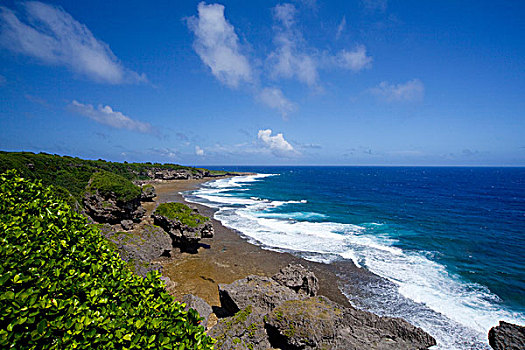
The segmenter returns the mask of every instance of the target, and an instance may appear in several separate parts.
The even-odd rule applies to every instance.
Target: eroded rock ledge
[[[224,317],[208,333],[218,340],[217,349],[265,349],[278,348],[283,350],[312,349],[425,349],[436,344],[435,339],[422,330],[399,318],[381,317],[368,312],[342,306],[322,296],[317,296],[317,279],[313,273],[300,265],[289,265],[272,278],[252,276],[236,281],[231,284],[219,284],[221,308]]]
[[[214,232],[212,224],[209,218],[200,215],[196,209],[192,209],[181,203],[164,203],[159,205],[152,215],[155,224],[162,228],[171,236],[174,246],[179,247],[182,251],[196,253],[201,239],[213,237]]]
[[[488,335],[489,343],[492,348],[496,350],[521,350],[525,349],[525,327],[508,323],[501,320],[499,326],[491,328]]]

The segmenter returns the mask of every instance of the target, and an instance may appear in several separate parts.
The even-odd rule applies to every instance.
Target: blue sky
[[[95,159],[168,162],[192,165],[492,165],[525,165],[525,1],[400,1],[374,0],[332,1],[310,0],[285,2],[265,1],[224,1],[219,3],[191,1],[127,1],[69,1],[35,2],[3,1],[0,8],[0,149],[56,153]]]

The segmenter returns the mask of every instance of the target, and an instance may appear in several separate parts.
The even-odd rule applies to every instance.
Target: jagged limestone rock
[[[216,348],[223,350],[266,350],[272,348],[268,340],[263,320],[264,315],[254,310],[252,307],[249,306],[239,311],[233,316],[222,319],[207,333],[217,340]]]
[[[173,248],[171,238],[165,231],[158,227],[151,225],[145,225],[132,232],[115,232],[109,227],[106,228],[102,227],[101,231],[104,235],[114,246],[123,260],[127,262],[135,273],[141,276],[145,276],[150,270],[160,270],[160,265],[150,262],[162,256],[170,256]]]
[[[500,320],[499,326],[494,327],[490,329],[488,336],[490,346],[496,350],[521,350],[525,349],[525,327],[508,323]]]
[[[154,187],[150,184],[146,184],[142,186],[141,191],[142,189],[141,196],[141,201],[145,202],[149,202],[153,201],[156,195],[156,192]]]
[[[272,278],[257,276],[250,276],[232,283],[219,285],[219,293],[222,309],[226,315],[236,314],[223,319],[208,333],[220,340],[220,349],[248,349],[255,350],[272,348],[287,349],[333,349],[348,350],[375,349],[382,350],[425,349],[436,344],[435,339],[422,330],[399,318],[381,317],[368,312],[342,306],[322,296],[309,297],[317,292],[317,279],[313,273],[300,265],[288,265]],[[252,329],[250,336],[246,335],[246,328]]]
[[[255,309],[259,312],[266,313],[270,311],[275,307],[279,305],[284,301],[298,299],[300,296],[293,290],[280,284],[272,279],[267,277],[251,275],[243,279],[234,282],[230,284],[219,284],[219,294],[221,305],[229,314],[233,314],[249,306]]]
[[[212,238],[214,233],[213,226],[209,218],[201,216],[190,208],[180,203],[162,203],[155,211],[152,215],[155,224],[163,228],[171,236],[174,246],[178,247],[183,251],[196,253],[199,243],[202,238]],[[170,211],[173,209],[174,214]],[[158,210],[162,208],[165,210]]]
[[[187,294],[182,297],[181,302],[187,305],[186,306],[185,310],[191,308],[197,311],[204,320],[200,322],[205,328],[207,324],[209,316],[213,312],[211,307],[206,301],[199,297],[192,294]]]
[[[271,311],[265,319],[270,337],[274,339],[273,345],[283,348],[302,349],[343,349],[347,350],[356,349],[425,349],[436,344],[435,340],[424,331],[399,318],[381,317],[371,313],[351,308],[346,308],[339,305],[322,296],[300,300],[292,300],[284,302]]]
[[[310,296],[316,296],[318,289],[318,280],[312,271],[307,270],[305,267],[299,264],[289,264],[289,265],[281,269],[279,273],[273,276],[272,279],[285,286],[294,290],[299,293],[303,293]]]

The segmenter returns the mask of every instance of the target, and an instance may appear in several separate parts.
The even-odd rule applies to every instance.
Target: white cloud
[[[385,81],[381,82],[378,86],[369,90],[372,94],[377,96],[389,102],[406,101],[418,101],[423,99],[424,93],[424,86],[422,82],[418,79],[413,79],[405,83],[397,84],[390,84]]]
[[[111,50],[107,44],[95,38],[89,29],[84,25],[75,20],[72,16],[59,7],[38,2],[26,2],[24,6],[26,16],[24,24],[11,9],[0,6],[0,45],[14,52],[33,57],[47,64],[64,66],[77,73],[96,81],[113,84],[143,82],[148,81],[146,77],[123,67],[121,63]]]
[[[335,55],[329,52],[319,53],[319,50],[313,47],[309,47],[302,33],[298,28],[296,17],[297,11],[293,4],[286,3],[275,6],[273,10],[273,14],[276,24],[274,28],[275,33],[274,42],[277,48],[268,55],[268,62],[270,69],[271,76],[275,79],[280,77],[289,78],[294,78],[311,87],[319,87],[319,69],[327,69],[340,68],[353,71],[359,71],[363,69],[371,67],[372,59],[367,53],[365,45],[358,45],[352,50],[342,50]],[[344,16],[338,27],[336,34],[337,39],[344,30],[346,26],[346,19]]]
[[[274,18],[281,22],[283,26],[289,29],[295,24],[295,16],[297,11],[294,5],[289,3],[285,3],[283,4],[279,4],[274,7],[273,12]]]
[[[359,71],[364,69],[370,67],[372,62],[372,58],[366,54],[366,48],[362,45],[358,45],[354,50],[350,51],[343,50],[339,52],[335,58],[335,64],[343,68],[354,71]]]
[[[172,159],[179,158],[180,156],[180,152],[174,149],[168,148],[148,148],[145,153],[153,155]]]
[[[224,6],[219,4],[213,4],[207,5],[202,1],[198,6],[198,17],[193,16],[187,19],[188,26],[195,34],[194,48],[197,53],[205,64],[211,69],[213,75],[223,83],[231,87],[236,87],[242,82],[251,82],[253,78],[252,69],[248,60],[241,52],[238,36],[236,34],[234,28],[224,17]]]
[[[259,93],[258,98],[259,100],[271,108],[275,109],[281,113],[282,117],[286,119],[288,114],[296,110],[296,105],[285,97],[280,89],[276,88],[265,88]]]
[[[89,104],[82,104],[75,100],[73,100],[68,108],[74,112],[89,118],[99,123],[119,129],[125,129],[147,134],[158,134],[157,130],[151,126],[151,124],[134,120],[126,116],[122,113],[114,110],[109,106],[100,105],[96,108]]]
[[[343,16],[343,17],[339,25],[338,26],[336,33],[336,39],[337,41],[340,37],[343,31],[345,30],[346,26],[346,16]]]
[[[365,9],[372,11],[378,11],[382,12],[386,11],[388,0],[362,0],[361,2]]]
[[[195,147],[195,154],[199,156],[204,156],[204,154],[205,154],[203,149],[201,149],[197,144]]]
[[[266,129],[264,130],[258,130],[258,139],[264,147],[270,150],[275,156],[282,157],[288,157],[293,156],[298,154],[298,153],[289,142],[285,140],[282,133],[278,133],[272,136],[272,129]]]
[[[271,69],[271,73],[274,78],[280,77],[291,78],[296,78],[309,86],[315,86],[318,82],[318,72],[316,59],[314,54],[308,53],[305,47],[305,41],[301,32],[296,28],[295,23],[296,7],[290,3],[276,5],[273,11],[274,20],[278,23],[274,28],[276,33],[274,39],[277,48],[269,55],[268,59]]]

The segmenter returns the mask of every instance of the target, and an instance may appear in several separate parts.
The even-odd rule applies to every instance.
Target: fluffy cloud
[[[74,72],[80,74],[96,81],[113,84],[143,82],[147,80],[145,76],[124,68],[107,44],[95,38],[89,29],[84,25],[75,20],[72,16],[59,7],[38,2],[26,2],[24,6],[26,16],[25,23],[10,9],[0,6],[0,45],[14,52],[33,57],[46,64],[65,66]]]
[[[207,5],[202,1],[198,6],[198,17],[193,16],[187,19],[188,27],[195,33],[194,49],[202,60],[211,70],[213,75],[223,83],[231,87],[237,87],[240,82],[251,82],[253,78],[252,69],[247,58],[241,52],[238,38],[232,25],[224,18],[224,6],[219,4],[213,4]]]
[[[202,149],[197,145],[195,147],[195,154],[199,156],[204,156],[204,150]]]
[[[365,46],[359,44],[354,50],[342,50],[336,54],[325,52],[321,55],[316,48],[309,47],[302,33],[296,24],[296,15],[297,11],[294,5],[287,3],[275,6],[273,10],[273,16],[276,23],[274,27],[275,34],[274,41],[276,48],[268,57],[268,62],[270,67],[271,75],[274,79],[279,77],[290,78],[295,78],[311,87],[319,86],[319,69],[341,68],[353,71],[359,71],[371,66],[372,58],[367,55]],[[346,26],[346,19],[344,16],[338,27],[336,34],[337,39],[344,30]]]
[[[322,90],[319,77],[319,70],[336,68],[354,71],[359,71],[371,66],[372,58],[367,55],[366,49],[362,44],[351,50],[343,50],[336,54],[325,52],[321,53],[318,49],[309,46],[297,24],[297,9],[293,4],[285,3],[276,5],[272,10],[274,22],[274,35],[273,42],[275,46],[267,56],[265,62],[268,75],[263,77],[253,67],[258,65],[251,62],[243,53],[235,28],[225,17],[225,6],[218,4],[206,4],[202,2],[198,4],[198,15],[186,18],[186,23],[195,36],[193,47],[203,63],[210,68],[213,75],[220,81],[231,88],[236,88],[243,83],[247,84],[248,90],[258,101],[277,111],[286,119],[289,114],[297,110],[297,105],[285,97],[283,91],[277,87],[267,85],[274,85],[279,78],[295,79],[315,89]],[[346,18],[343,17],[336,36],[339,36],[346,26]],[[273,80],[272,84],[267,81],[268,77]],[[261,61],[254,59],[256,63]]]
[[[380,83],[378,86],[369,90],[372,94],[381,98],[389,102],[408,101],[418,101],[422,99],[424,95],[424,86],[422,82],[418,79],[414,79],[405,83],[395,84],[391,84],[385,81]]]
[[[365,46],[359,45],[353,51],[341,50],[335,58],[335,64],[343,68],[354,71],[359,71],[364,69],[370,67],[372,62],[372,58],[366,54],[366,50]]]
[[[99,105],[96,109],[93,105],[80,103],[74,99],[68,108],[74,112],[89,118],[99,123],[119,129],[125,129],[147,134],[158,134],[157,130],[148,123],[146,123],[134,120],[126,116],[122,113],[114,110],[109,106]]]
[[[276,88],[264,88],[258,95],[259,100],[265,104],[269,107],[275,109],[279,111],[284,119],[286,119],[288,114],[296,110],[296,105],[290,101],[285,97],[280,89]]]
[[[258,130],[258,139],[264,147],[270,150],[275,156],[280,157],[288,157],[293,156],[298,154],[298,153],[289,142],[285,140],[282,133],[278,133],[272,136],[272,129],[266,129],[264,130]]]
[[[269,107],[278,111],[284,118],[296,108],[295,104],[288,100],[279,88],[264,88],[258,87],[256,76],[247,57],[242,54],[239,40],[234,28],[226,19],[224,15],[225,6],[218,4],[207,5],[201,1],[198,6],[198,16],[194,16],[187,19],[188,26],[195,36],[194,49],[201,59],[211,70],[213,75],[221,82],[232,88],[236,88],[243,82],[251,85],[255,98]],[[287,6],[283,5],[281,10],[276,14],[286,25],[291,26],[295,16],[290,11],[296,9],[291,5]],[[303,64],[303,72],[308,72],[307,64]],[[284,66],[283,70],[288,69]]]
[[[294,5],[286,3],[276,5],[273,11],[274,20],[278,23],[274,29],[276,33],[274,39],[276,49],[269,55],[268,60],[271,69],[271,73],[274,78],[280,77],[291,78],[296,78],[300,81],[310,86],[315,86],[318,81],[318,76],[317,63],[313,53],[309,53],[305,46],[305,42],[302,34],[296,27],[295,22],[296,9]]]

